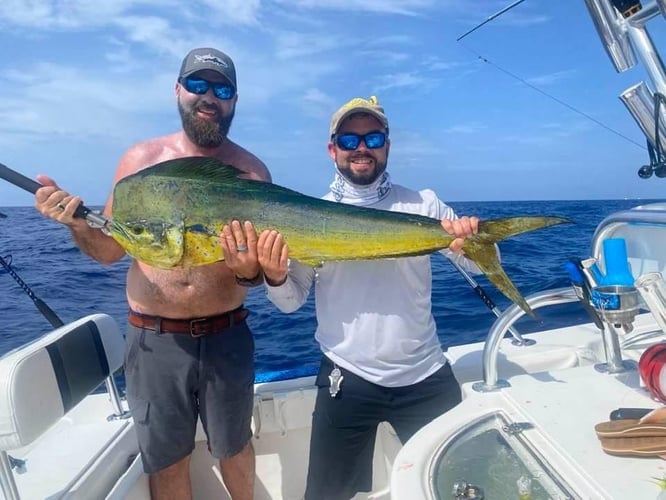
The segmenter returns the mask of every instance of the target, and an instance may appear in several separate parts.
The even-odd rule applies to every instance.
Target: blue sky
[[[355,96],[378,95],[390,119],[392,147],[388,165],[394,181],[416,189],[433,188],[444,201],[645,198],[662,198],[666,180],[640,180],[635,171],[648,160],[644,137],[617,96],[626,88],[647,78],[639,67],[617,75],[602,46],[582,0],[548,2],[528,0],[457,43],[456,38],[512,2],[505,0],[191,0],[185,3],[173,0],[3,0],[0,6],[0,162],[31,177],[44,172],[70,192],[81,195],[88,205],[104,204],[118,160],[131,144],[181,128],[173,88],[182,57],[191,47],[214,46],[232,55],[238,71],[239,99],[231,137],[265,161],[277,183],[316,197],[326,193],[334,171],[325,149],[330,116],[340,104]],[[0,206],[32,205],[32,195],[0,180]],[[638,143],[633,144],[514,79],[506,70]],[[665,20],[653,20],[648,27],[658,43]]]

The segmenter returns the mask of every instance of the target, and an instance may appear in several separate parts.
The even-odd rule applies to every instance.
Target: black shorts
[[[162,333],[129,326],[126,343],[125,370],[128,403],[134,420],[145,473],[153,473],[176,463],[190,454],[194,449],[197,420],[200,415],[208,440],[208,447],[214,457],[222,459],[236,455],[243,449],[251,437],[251,422],[254,387],[254,339],[244,320],[220,332],[194,338],[186,334]]]
[[[329,393],[329,375],[334,366],[328,358],[323,356],[317,380],[318,392],[313,417],[309,464],[305,500],[348,500],[358,492],[372,491],[372,464],[377,426],[384,421],[390,423],[403,444],[422,427],[461,401],[461,391],[449,365],[445,365],[431,376],[416,384],[402,387],[383,387],[367,381],[340,367],[344,379],[336,397],[332,398]]]

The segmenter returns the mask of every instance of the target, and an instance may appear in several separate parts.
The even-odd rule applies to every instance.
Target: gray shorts
[[[214,457],[221,459],[236,455],[243,449],[251,437],[251,422],[254,386],[254,339],[244,320],[220,332],[194,338],[188,334],[158,333],[129,325],[126,342],[125,369],[128,403],[134,420],[145,473],[153,473],[176,463],[190,454],[194,448],[197,419],[199,415],[208,439],[208,447]]]

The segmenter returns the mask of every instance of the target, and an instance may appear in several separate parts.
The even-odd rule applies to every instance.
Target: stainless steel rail
[[[524,311],[514,304],[506,309],[502,315],[497,319],[490,329],[484,346],[483,357],[483,382],[473,383],[473,389],[479,392],[487,392],[510,386],[509,383],[498,378],[498,360],[501,341],[511,326],[520,318],[525,315]],[[572,287],[564,287],[535,293],[525,298],[532,310],[548,306],[579,301]]]
[[[602,248],[603,240],[612,236],[614,231],[620,226],[629,224],[644,225],[662,225],[666,226],[666,205],[662,204],[655,204],[644,207],[640,207],[615,213],[604,219],[597,227],[593,236],[591,249],[592,255],[598,258],[602,255]]]

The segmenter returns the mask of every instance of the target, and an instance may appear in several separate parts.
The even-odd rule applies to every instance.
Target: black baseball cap
[[[178,78],[184,78],[200,70],[212,70],[222,75],[232,84],[234,88],[237,88],[235,67],[231,58],[226,54],[214,48],[197,48],[190,51],[183,60]]]

